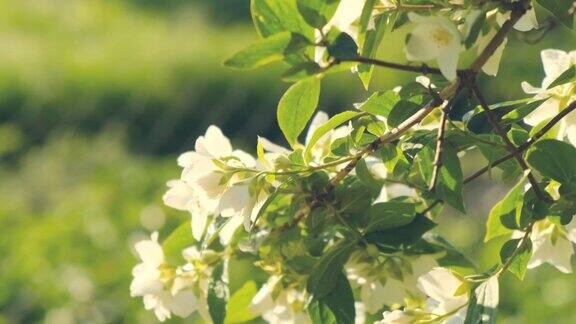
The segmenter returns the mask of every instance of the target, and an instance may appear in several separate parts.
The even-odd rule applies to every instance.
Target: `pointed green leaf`
[[[228,324],[238,323],[242,323],[253,319],[258,316],[250,311],[249,307],[253,299],[257,292],[257,288],[256,284],[252,281],[248,281],[230,297],[227,307],[225,323]]]
[[[228,67],[240,69],[253,69],[273,62],[282,60],[284,58],[285,52],[291,44],[293,38],[291,32],[281,32],[255,42],[225,61],[224,65]]]
[[[501,260],[504,265],[508,261],[510,257],[514,256],[513,260],[508,267],[508,271],[514,274],[518,279],[523,280],[527,269],[528,264],[532,256],[532,242],[529,240],[525,241],[520,247],[519,245],[522,239],[514,239],[506,242],[502,247],[500,253]],[[514,254],[516,250],[518,250],[515,255]]]
[[[291,146],[295,145],[300,134],[304,129],[317,107],[320,93],[321,84],[320,80],[316,78],[301,81],[291,86],[282,97],[279,103],[277,113],[277,118],[279,126],[288,142]]]
[[[354,299],[351,287],[346,277],[343,273],[340,273],[336,279],[337,281],[336,286],[332,292],[321,298],[315,299],[312,301],[308,307],[308,312],[313,323],[318,324],[351,324],[355,323],[356,313],[355,315]]]
[[[330,118],[327,122],[316,129],[310,138],[306,146],[304,153],[305,161],[310,161],[312,149],[319,139],[330,131],[334,129],[344,123],[361,114],[357,111],[345,111]]]
[[[496,323],[496,315],[499,302],[499,285],[497,276],[493,276],[478,286],[471,295],[464,324],[476,324],[480,323],[484,324],[492,324]]]
[[[366,228],[366,232],[386,230],[402,226],[411,223],[415,216],[415,207],[413,203],[390,201],[375,204],[369,207],[367,211],[369,218],[368,224]]]
[[[251,12],[253,20],[257,30],[262,37],[267,37],[280,32],[288,31],[301,34],[309,39],[313,39],[314,34],[313,30],[304,20],[297,9],[296,0],[251,0]]]
[[[344,264],[346,263],[353,249],[357,242],[353,240],[343,239],[328,249],[328,250],[321,258],[308,280],[307,289],[315,298],[321,298],[333,291],[338,283],[338,278],[342,273]]]
[[[297,0],[297,6],[299,11],[303,17],[306,22],[311,26],[317,28],[321,28],[328,23],[336,11],[341,0]]]
[[[491,210],[488,217],[486,233],[484,241],[487,242],[494,238],[504,235],[509,235],[512,231],[510,224],[516,224],[516,214],[518,206],[521,205],[524,195],[525,177],[523,177],[506,195],[503,199],[496,204]]]
[[[538,171],[544,176],[555,180],[563,184],[572,184],[576,182],[576,148],[568,143],[562,141],[547,139],[549,140],[542,140],[534,144],[529,152],[528,152],[526,160],[528,164]]]

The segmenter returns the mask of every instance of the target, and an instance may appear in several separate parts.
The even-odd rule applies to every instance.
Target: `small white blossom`
[[[443,268],[435,268],[418,279],[418,288],[428,297],[426,309],[430,314],[439,315],[452,314],[441,323],[451,323],[449,324],[463,323],[466,315],[468,299],[468,294],[464,293],[456,296],[457,290],[464,282],[447,269]]]
[[[417,277],[427,272],[432,268],[437,266],[436,260],[429,256],[422,256],[412,260],[404,260],[410,263],[409,269],[401,269],[402,275],[401,279],[386,275],[377,264],[369,260],[363,260],[365,256],[361,253],[356,253],[347,264],[345,268],[348,280],[353,288],[360,290],[359,297],[364,306],[367,313],[373,314],[382,309],[384,305],[402,304],[407,296],[414,296],[418,294],[416,282]],[[370,246],[367,250],[367,254],[378,254]]]
[[[462,48],[461,43],[461,37],[460,33],[454,24],[448,19],[444,17],[430,16],[423,16],[410,12],[408,15],[409,19],[416,24],[405,47],[405,51],[408,59],[414,61],[423,61],[436,60],[443,75],[449,80],[455,80],[457,73],[457,66],[460,52]]]
[[[514,26],[514,29],[519,30],[517,31],[525,32],[529,31],[533,29],[538,29],[539,25],[536,16],[536,14],[533,7],[532,7],[518,20]],[[498,12],[496,16],[497,23],[501,26],[510,18],[510,11],[503,13]]]
[[[377,321],[373,324],[409,324],[414,322],[414,316],[411,315],[403,311],[399,310],[394,310],[392,311],[385,311],[383,314],[383,319],[379,321]]]
[[[158,233],[156,232],[151,235],[151,240],[144,240],[136,243],[135,248],[142,262],[135,266],[132,272],[134,278],[130,287],[130,293],[132,297],[142,296],[146,310],[153,310],[159,320],[163,321],[171,317],[171,312],[181,317],[187,317],[197,309],[197,298],[191,291],[182,289],[170,289],[167,285],[170,279],[170,269],[164,269],[164,254],[162,248],[158,242]],[[164,274],[165,270],[169,274]]]
[[[573,221],[569,224],[563,227],[552,223],[546,220],[536,222],[530,235],[530,239],[532,242],[532,256],[528,264],[527,268],[532,269],[541,265],[547,263],[555,267],[560,271],[564,273],[572,273],[571,258],[574,253],[573,243],[576,243],[576,221]],[[524,236],[523,232],[516,231],[513,235],[514,239]]]
[[[305,324],[312,322],[304,309],[308,301],[308,297],[305,291],[300,291],[293,288],[286,288],[282,286],[281,278],[277,276],[271,276],[268,281],[260,289],[254,297],[250,305],[250,310],[255,314],[262,316],[263,319],[272,324],[289,324],[300,323]]]
[[[541,56],[546,76],[543,80],[540,88],[532,86],[527,82],[522,82],[522,88],[526,93],[535,95],[535,99],[548,99],[541,105],[523,119],[527,124],[534,126],[554,116],[563,109],[571,102],[576,100],[576,86],[573,82],[558,86],[548,89],[554,80],[569,68],[575,68],[576,62],[576,50],[569,53],[560,50],[548,49],[541,52]],[[561,140],[566,136],[573,145],[576,145],[576,115],[573,111],[560,121],[557,134],[557,138]]]

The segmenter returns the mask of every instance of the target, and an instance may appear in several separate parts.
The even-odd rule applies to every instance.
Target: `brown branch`
[[[341,60],[335,63],[346,62],[353,62],[372,65],[380,67],[398,70],[402,71],[413,72],[424,74],[434,74],[443,75],[439,68],[432,68],[425,64],[422,64],[418,66],[414,65],[398,64],[400,63],[389,62],[371,58],[358,56],[358,57]],[[461,76],[465,75],[468,72],[464,70],[458,70],[457,73]]]
[[[433,167],[431,179],[429,186],[429,191],[433,191],[435,187],[438,177],[440,169],[442,166],[442,156],[444,145],[445,134],[446,124],[451,107],[452,107],[453,101],[451,100],[443,110],[438,131],[436,144],[435,155],[433,163]]]
[[[479,102],[493,128],[503,140],[510,152],[520,165],[523,170],[528,172],[527,177],[537,196],[543,201],[547,201],[548,199],[546,194],[541,189],[537,181],[531,172],[530,168],[527,164],[519,150],[511,141],[508,137],[505,130],[502,127],[494,114],[489,107],[489,106],[475,82],[468,83],[468,85]]]
[[[518,151],[522,152],[529,148],[530,146],[543,136],[567,115],[576,109],[576,101],[574,101],[559,113],[555,116],[543,127],[540,130],[524,143],[518,147]],[[487,172],[493,167],[503,163],[508,160],[513,158],[513,154],[509,154],[502,157],[488,165],[478,170],[470,176],[464,180],[464,184],[468,183],[482,175]]]
[[[460,78],[443,89],[440,94],[440,100],[437,98],[432,99],[428,104],[397,127],[397,128],[373,141],[353,157],[351,161],[333,178],[325,189],[324,195],[330,193],[340,181],[344,179],[355,167],[360,159],[366,155],[372,153],[378,149],[384,144],[394,140],[400,137],[412,127],[420,122],[436,108],[442,104],[443,100],[448,100],[454,97],[455,93],[461,89],[462,81],[473,81],[480,70],[506,38],[506,36],[515,24],[525,13],[528,0],[518,3],[514,10],[512,10],[511,17],[507,20],[482,52],[471,65],[469,70],[461,71],[458,74]],[[435,69],[431,69],[426,66],[417,67],[385,62],[367,58],[355,58],[354,62],[373,64],[379,66],[398,69],[413,72],[426,73],[434,73]],[[280,228],[286,229],[299,223],[309,212],[320,204],[319,200],[315,199],[306,209],[295,216],[293,221]],[[427,210],[429,210],[442,201],[437,199]]]
[[[507,35],[518,21],[526,12],[528,8],[530,1],[524,0],[515,3],[515,7],[511,12],[510,18],[506,21],[487,45],[482,52],[475,61],[471,64],[470,69],[473,74],[477,74],[498,48],[504,41],[506,39]]]

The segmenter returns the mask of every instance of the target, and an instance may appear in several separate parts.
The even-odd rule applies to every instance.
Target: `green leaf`
[[[365,234],[365,237],[368,242],[374,244],[379,247],[380,250],[392,253],[398,251],[403,246],[414,244],[427,232],[435,227],[437,224],[422,214],[418,214],[414,217],[413,221],[406,225],[389,230],[379,231]]]
[[[496,315],[499,302],[499,285],[497,276],[493,276],[478,286],[471,295],[464,324],[473,324],[482,323],[491,324],[496,323]]]
[[[308,307],[308,312],[313,323],[318,324],[354,324],[356,315],[355,312],[354,299],[351,287],[346,277],[343,273],[340,273],[336,279],[337,281],[336,285],[333,291],[321,298],[313,299],[313,300]]]
[[[320,93],[321,83],[319,79],[315,78],[298,82],[290,87],[283,96],[279,103],[277,113],[278,124],[289,144],[294,147],[297,141],[297,138],[304,129],[317,107]]]
[[[250,312],[249,307],[251,303],[253,298],[257,292],[257,288],[256,284],[252,281],[248,281],[230,297],[227,307],[225,323],[227,324],[240,323],[250,321],[258,316]]]
[[[315,76],[325,71],[319,64],[315,62],[309,61],[310,62],[305,62],[294,66],[289,69],[283,73],[282,78],[283,81],[292,82],[296,82],[310,78]]]
[[[362,160],[359,160],[355,168],[356,174],[359,180],[366,185],[366,186],[377,190],[382,188],[383,182],[376,179],[372,174],[368,168],[368,167],[364,159],[360,159]]]
[[[513,255],[515,250],[518,249],[515,256],[513,260],[508,267],[508,271],[514,274],[518,279],[523,280],[527,269],[527,266],[532,256],[532,243],[529,239],[521,246],[519,246],[521,239],[514,239],[506,242],[502,247],[500,253],[501,260],[504,265]]]
[[[321,137],[330,131],[360,114],[358,111],[345,111],[330,118],[327,122],[316,129],[310,138],[309,142],[306,144],[306,148],[304,152],[305,161],[310,161],[311,157],[311,153],[312,149]]]
[[[339,4],[341,0],[297,0],[297,7],[306,22],[311,26],[317,28],[321,28],[328,23],[336,11]]]
[[[297,9],[296,0],[251,0],[251,12],[254,24],[257,30],[262,37],[267,37],[284,31],[288,31],[301,34],[309,39],[313,39],[314,34],[313,30],[304,20]]]
[[[192,221],[188,220],[176,228],[162,243],[162,248],[164,252],[166,261],[173,265],[179,265],[182,261],[182,251],[183,249],[193,245],[197,242],[195,240],[193,237],[191,227],[191,222]]]
[[[375,17],[374,21],[375,29],[371,30],[361,30],[359,34],[361,48],[360,52],[363,57],[374,58],[381,43],[385,35],[392,23],[396,18],[397,12],[386,12]],[[359,76],[366,90],[368,89],[371,79],[374,66],[369,64],[360,64],[357,68]],[[367,0],[365,5],[361,19],[361,26],[365,26],[366,29],[372,13],[372,6],[375,4],[376,0]]]
[[[207,298],[208,310],[214,324],[223,324],[226,316],[226,308],[229,296],[229,293],[227,279],[227,275],[225,271],[225,261],[222,261],[215,266],[208,284],[208,291]]]
[[[572,66],[574,67],[571,67],[565,71],[552,82],[548,87],[548,89],[554,88],[554,87],[568,83],[576,81],[576,66]]]
[[[448,143],[443,147],[442,160],[442,164],[439,169],[438,178],[434,189],[437,196],[455,209],[465,213],[465,208],[463,202],[462,192],[463,186],[463,175],[459,159],[455,150]],[[432,174],[435,151],[432,144],[427,144],[419,151],[415,159],[415,163],[414,167],[418,168],[426,183],[430,183]]]
[[[524,195],[525,176],[507,193],[507,195],[492,208],[488,216],[486,233],[484,241],[487,242],[497,237],[510,234],[512,232],[510,224],[516,224],[516,216],[517,208],[522,206],[522,202]]]
[[[337,37],[334,42],[327,47],[328,54],[336,60],[338,61],[342,61],[355,58],[358,56],[358,47],[356,43],[353,38],[349,35],[345,33],[340,33]]]
[[[576,148],[573,146],[565,142],[556,140],[542,140],[535,143],[527,155],[526,160],[528,164],[538,171],[544,176],[552,179],[564,184],[573,184],[576,180]]]
[[[338,282],[338,277],[342,275],[342,268],[347,261],[353,249],[357,242],[354,240],[343,239],[328,249],[328,250],[321,258],[308,280],[307,287],[308,291],[317,299],[324,297],[334,290]]]
[[[413,102],[404,100],[399,100],[394,106],[390,112],[388,116],[387,123],[389,127],[394,128],[398,127],[399,125],[415,113],[421,109],[420,105]]]
[[[528,115],[537,108],[549,98],[545,98],[547,99],[543,99],[532,101],[518,107],[507,113],[502,117],[502,121],[510,123],[519,121]]]
[[[466,35],[464,43],[466,48],[471,48],[476,42],[484,24],[486,19],[486,12],[483,10],[475,10],[466,17],[465,28],[464,34]],[[470,18],[472,21],[468,21]]]
[[[435,247],[436,252],[443,252],[444,254],[439,258],[437,260],[439,266],[446,267],[456,271],[460,273],[462,272],[469,271],[475,269],[475,265],[467,257],[448,241],[444,238],[439,235],[434,233],[428,232],[423,235],[423,240]]]
[[[569,11],[573,4],[573,0],[536,0],[536,2],[542,6],[554,16],[563,24],[570,29],[575,28],[574,22],[574,18],[572,16]]]
[[[416,213],[414,204],[405,202],[390,201],[375,204],[369,207],[367,211],[369,218],[369,222],[366,228],[366,233],[377,231],[386,230],[399,227],[410,223],[414,218]]]
[[[290,32],[281,32],[255,42],[225,61],[224,65],[228,67],[239,69],[253,69],[274,62],[282,60],[285,56],[285,52],[289,47],[292,44],[293,36]]]
[[[375,92],[370,96],[368,100],[363,103],[359,108],[361,110],[379,116],[388,117],[388,116],[394,107],[400,100],[399,94],[393,91],[383,91],[379,92]]]

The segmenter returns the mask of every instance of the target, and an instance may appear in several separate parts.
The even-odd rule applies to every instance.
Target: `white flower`
[[[164,194],[163,199],[164,203],[168,206],[183,211],[187,211],[191,214],[192,222],[191,221],[193,237],[197,240],[201,239],[208,220],[209,215],[214,213],[217,206],[217,201],[208,197],[203,190],[201,190],[196,184],[189,184],[181,180],[173,180],[168,182],[169,190]]]
[[[136,243],[135,248],[142,262],[135,266],[132,272],[134,278],[130,287],[130,293],[132,297],[142,296],[144,301],[145,309],[154,311],[158,319],[161,321],[171,317],[171,312],[181,317],[187,317],[197,309],[197,297],[190,291],[181,289],[177,290],[173,290],[167,289],[166,284],[169,280],[163,272],[164,260],[164,254],[162,248],[158,242],[158,233],[156,232],[151,235],[151,240],[144,240]]]
[[[541,88],[534,87],[527,82],[522,82],[522,87],[525,92],[529,94],[535,94],[535,99],[544,99],[549,98],[545,102],[530,114],[523,119],[529,125],[534,126],[554,116],[567,106],[571,102],[576,100],[576,86],[573,82],[558,86],[548,89],[548,88],[554,80],[569,68],[573,68],[576,63],[576,50],[569,53],[560,50],[548,49],[541,52],[541,56],[546,76],[542,82]],[[566,136],[573,145],[576,145],[576,115],[573,111],[560,121],[557,138],[561,140]]]
[[[464,322],[465,316],[467,310],[468,296],[466,293],[455,296],[457,290],[464,282],[447,269],[443,268],[435,268],[418,279],[418,288],[429,297],[427,301],[427,311],[432,314],[439,315],[444,315],[450,313],[455,313],[447,318],[443,323],[455,324]]]
[[[576,221],[572,221],[571,223],[564,227],[556,225],[546,220],[536,222],[530,235],[532,243],[532,256],[528,264],[528,269],[533,269],[545,263],[548,263],[564,273],[572,273],[571,258],[574,253],[572,243],[576,243]],[[513,236],[515,238],[523,237],[524,233],[516,231]]]
[[[383,314],[383,319],[379,321],[377,321],[373,324],[406,324],[413,323],[414,321],[414,316],[410,315],[403,311],[399,310],[395,310],[391,311],[385,311]]]
[[[498,48],[495,50],[483,66],[482,71],[488,75],[495,76],[497,75],[499,69],[499,65],[507,42],[507,38],[505,38]],[[496,34],[496,29],[491,29],[487,34],[479,36],[477,42],[477,51],[479,55],[481,54]]]
[[[525,32],[529,31],[533,29],[537,29],[539,26],[536,16],[536,14],[533,7],[532,7],[518,20],[514,26],[514,29],[519,30],[517,31]],[[510,12],[502,13],[498,12],[496,16],[497,23],[501,26],[510,18]]]
[[[250,168],[255,166],[255,160],[248,154],[240,150],[233,150],[228,138],[224,136],[220,129],[215,126],[210,126],[207,130],[205,135],[198,138],[195,144],[195,151],[187,152],[181,155],[178,159],[178,164],[184,168],[181,179],[188,183],[195,183],[211,198],[216,199],[221,197],[233,180],[224,181],[224,173],[215,161],[219,161],[229,166]],[[223,158],[230,158],[226,161],[222,161]]]
[[[239,173],[227,174],[226,168],[256,169],[256,162],[252,156],[240,150],[233,150],[231,143],[216,126],[209,126],[205,135],[198,138],[195,144],[195,151],[186,152],[178,157],[178,164],[183,168],[181,179],[168,182],[169,189],[163,198],[165,204],[176,209],[190,212],[192,219],[192,228],[194,239],[200,240],[205,230],[210,215],[226,217],[239,217],[240,220],[229,220],[219,238],[223,244],[229,241],[236,228],[242,223],[243,217],[249,220],[254,208],[258,206],[262,197],[258,194],[253,198],[249,191],[249,178],[252,174],[238,176]]]
[[[356,20],[360,18],[364,6],[365,0],[341,0],[336,11],[330,20],[322,29],[322,33],[316,30],[316,40],[320,42],[323,33],[325,36],[333,27],[349,35],[358,43],[358,30],[353,24]],[[315,52],[315,61],[322,66],[327,66],[328,62],[324,62],[323,58],[326,48],[317,45]]]
[[[293,288],[286,288],[282,286],[281,278],[277,276],[271,276],[268,281],[260,289],[254,297],[250,305],[250,309],[254,314],[261,315],[263,319],[272,324],[291,324],[300,323],[304,324],[311,323],[311,321],[304,309],[308,300],[308,296],[304,291],[300,291]]]
[[[352,287],[360,290],[360,299],[367,313],[373,314],[380,310],[385,305],[402,304],[407,296],[414,296],[418,294],[416,287],[416,278],[430,270],[432,267],[437,266],[436,260],[428,256],[422,256],[411,261],[411,272],[404,272],[402,280],[388,276],[382,278],[382,271],[372,263],[359,261],[351,261],[346,264],[345,270]],[[353,259],[357,258],[361,255],[357,254]]]
[[[455,25],[448,19],[444,17],[428,16],[421,16],[411,12],[407,14],[411,21],[416,23],[416,27],[411,31],[409,40],[406,45],[405,50],[408,59],[414,61],[427,61],[435,59],[443,75],[449,80],[455,80],[457,73],[457,67],[459,56],[461,49],[461,36]]]

